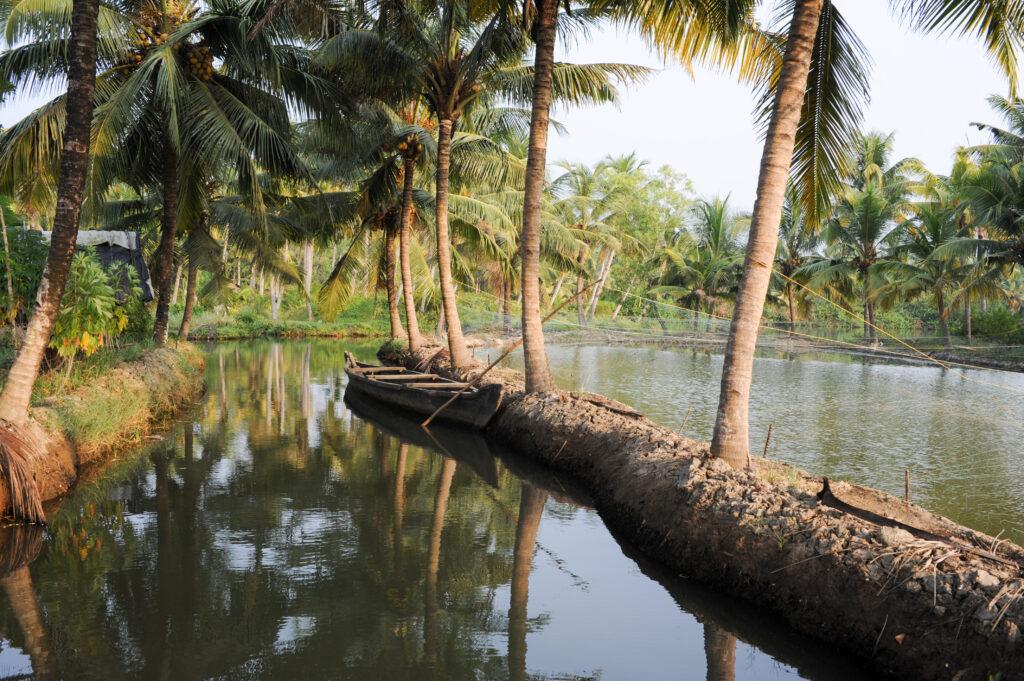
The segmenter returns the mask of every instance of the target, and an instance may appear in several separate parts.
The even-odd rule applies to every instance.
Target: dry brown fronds
[[[45,517],[38,488],[27,462],[29,446],[12,423],[0,419],[0,471],[7,478],[10,494],[11,517],[16,521],[32,523],[45,523]]]

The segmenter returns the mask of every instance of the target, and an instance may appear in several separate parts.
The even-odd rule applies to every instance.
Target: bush
[[[19,229],[8,229],[8,237],[10,252],[9,262],[6,252],[0,251],[0,278],[3,282],[0,286],[0,311],[5,319],[13,321],[20,313],[27,312],[35,300],[37,290],[41,280],[49,245],[38,231]],[[8,294],[6,283],[8,261],[11,269],[13,300]]]
[[[1001,305],[991,305],[984,313],[976,305],[972,310],[971,318],[973,334],[977,336],[989,337],[995,340],[1009,340],[1019,334],[1024,333],[1024,324],[1019,317],[1006,307]],[[962,332],[962,321],[959,326]]]

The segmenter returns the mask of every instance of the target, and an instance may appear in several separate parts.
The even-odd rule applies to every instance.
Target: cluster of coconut
[[[406,159],[414,160],[419,157],[423,150],[423,144],[418,141],[418,134],[412,133],[396,145],[397,149],[402,155]]]
[[[176,45],[175,48],[185,60],[193,76],[200,80],[209,80],[214,75],[213,60],[210,47],[195,44],[185,43],[184,44]]]

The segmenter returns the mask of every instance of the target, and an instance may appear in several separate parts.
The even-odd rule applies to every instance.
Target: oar
[[[493,362],[482,372],[475,378],[443,404],[427,419],[420,425],[426,428],[437,415],[477,383],[491,370],[496,366],[520,345],[524,339],[521,335],[518,340],[507,349],[498,359]],[[572,296],[568,298],[550,313],[542,319],[542,325],[551,319],[567,305],[596,284],[596,281],[583,288]]]

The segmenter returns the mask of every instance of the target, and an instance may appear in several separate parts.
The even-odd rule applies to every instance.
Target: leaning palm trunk
[[[385,229],[385,265],[386,273],[385,280],[391,330],[391,337],[395,339],[406,339],[406,333],[399,312],[397,296],[395,252],[395,231],[389,224]]]
[[[403,197],[399,245],[403,297],[406,313],[406,325],[410,352],[416,352],[422,345],[423,341],[418,325],[415,301],[415,293],[411,269],[411,232],[413,216],[413,198],[415,163],[415,159],[406,159],[403,172]]]
[[[37,377],[45,349],[49,342],[72,261],[78,230],[89,159],[90,132],[94,99],[98,4],[98,0],[74,0],[72,12],[67,101],[67,115],[62,152],[53,231],[42,280],[38,289],[37,302],[27,327],[23,343],[8,374],[7,381],[0,396],[0,419],[8,421],[0,430],[0,439],[5,454],[12,449],[7,443],[21,442],[16,432],[27,420],[32,388]],[[11,488],[12,516],[35,522],[44,520],[35,483],[21,456],[0,456]],[[16,490],[15,477],[25,479],[25,485]]]
[[[465,367],[472,361],[465,342],[457,309],[455,286],[453,282],[448,224],[448,198],[451,144],[455,120],[449,117],[439,117],[436,183],[436,214],[437,258],[444,319],[447,331],[451,364],[455,368]]]
[[[549,110],[551,101],[558,0],[535,0],[534,34],[536,43],[533,97],[524,196],[523,225],[521,239],[522,325],[525,372],[525,391],[530,392],[549,392],[558,388],[551,376],[546,352],[540,310],[540,272],[541,204],[545,176]]]
[[[590,300],[587,316],[588,321],[593,321],[602,291],[605,286],[608,277],[616,254],[615,249],[610,249],[605,258],[600,273],[598,281]]]
[[[566,274],[562,274],[557,281],[552,293],[546,309],[546,314],[549,313],[554,306],[561,288],[568,275]]]
[[[35,592],[30,571],[27,564],[0,579],[0,585],[6,596],[25,641],[25,648],[31,661],[34,678],[44,681],[53,680],[60,678],[57,668],[57,660],[50,634],[45,622],[42,609]]]
[[[186,291],[185,305],[181,322],[178,334],[178,339],[187,341],[190,331],[196,295],[196,289],[198,268],[190,261],[188,268]]]
[[[576,304],[578,320],[578,325],[582,330],[586,325],[586,320],[584,310],[584,304],[582,294],[584,290],[584,277],[582,273],[582,267],[585,260],[582,250],[576,261],[580,266],[580,274],[577,275],[576,288]]]
[[[159,291],[154,324],[153,339],[158,347],[166,344],[168,329],[174,245],[176,235],[178,187],[177,174],[177,153],[168,130],[164,136],[163,165],[163,203],[161,237],[156,256],[159,279],[158,285]]]
[[[763,152],[751,229],[724,361],[719,403],[711,448],[712,454],[725,460],[736,469],[745,466],[749,456],[748,412],[754,353],[777,244],[784,196],[794,148],[823,0],[796,0],[782,66]]]

